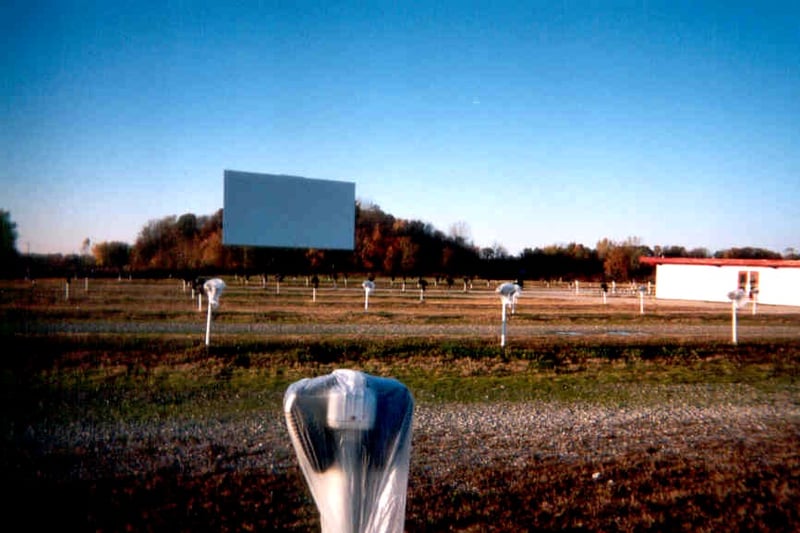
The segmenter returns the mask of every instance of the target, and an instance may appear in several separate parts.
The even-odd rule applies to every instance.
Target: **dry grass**
[[[0,339],[9,350],[4,356],[3,474],[12,493],[9,508],[32,529],[65,528],[90,531],[308,531],[319,527],[316,512],[279,427],[264,437],[269,446],[252,450],[242,421],[280,413],[281,393],[292,380],[345,365],[404,380],[425,412],[535,403],[546,412],[589,405],[611,411],[686,405],[714,414],[717,406],[765,409],[779,413],[776,420],[747,419],[743,433],[728,419],[694,420],[667,429],[665,441],[643,439],[628,443],[612,435],[615,454],[568,457],[543,451],[558,442],[504,439],[500,450],[478,454],[492,439],[478,432],[471,436],[472,449],[456,456],[458,434],[440,435],[422,419],[415,437],[406,524],[407,531],[479,531],[570,530],[605,531],[800,531],[800,419],[800,309],[763,306],[740,314],[740,345],[729,344],[730,307],[724,304],[647,300],[641,316],[636,295],[619,294],[604,305],[596,288],[583,285],[578,297],[566,286],[528,285],[509,326],[509,347],[498,348],[500,306],[490,283],[477,282],[471,291],[430,286],[422,302],[417,288],[381,280],[366,312],[359,279],[335,288],[325,281],[315,297],[302,278],[262,288],[259,283],[240,284],[231,278],[215,321],[212,348],[203,347],[205,313],[176,280],[90,280],[87,292],[81,279],[72,283],[67,301],[62,280],[0,283]],[[191,454],[209,469],[197,471],[177,466],[164,458]],[[42,502],[48,513],[23,514],[30,502]],[[158,435],[174,426],[181,428],[180,439]],[[113,466],[129,468],[126,475],[107,473]],[[65,429],[78,427],[77,436],[63,437]]]

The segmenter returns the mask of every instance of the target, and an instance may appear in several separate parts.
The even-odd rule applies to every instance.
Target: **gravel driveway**
[[[679,400],[660,405],[619,408],[545,402],[417,405],[415,410],[412,465],[436,476],[451,476],[460,469],[501,463],[520,466],[545,459],[567,462],[600,462],[615,455],[656,450],[665,454],[698,455],[708,443],[759,446],[775,439],[800,441],[800,399],[788,395],[753,401],[748,399],[752,391],[742,385],[712,387],[684,385],[672,391]],[[260,415],[248,415],[233,419],[173,420],[150,423],[94,423],[87,421],[71,425],[30,428],[25,436],[26,445],[46,456],[68,450],[78,458],[71,471],[57,474],[77,478],[97,478],[153,472],[164,468],[190,475],[236,470],[283,471],[296,464],[281,410],[272,407]]]

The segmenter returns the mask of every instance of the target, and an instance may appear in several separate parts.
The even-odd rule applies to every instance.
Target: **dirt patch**
[[[146,383],[155,367],[189,365],[205,368],[241,359],[272,366],[271,350],[278,345],[315,343],[308,371],[329,355],[333,364],[342,358],[340,340],[385,337],[400,345],[437,347],[428,357],[439,365],[462,364],[465,375],[503,375],[532,368],[529,360],[495,358],[491,349],[499,333],[499,305],[491,287],[467,294],[430,290],[423,305],[414,292],[380,290],[370,301],[370,314],[364,314],[361,290],[321,291],[315,304],[301,288],[282,287],[280,296],[231,284],[215,323],[212,350],[203,349],[204,316],[175,283],[148,284],[98,283],[64,302],[61,284],[5,295],[0,315],[5,347],[15,345],[14,355],[3,358],[2,475],[8,495],[7,522],[35,531],[318,531],[318,514],[295,460],[277,401],[258,413],[220,420],[216,412],[195,419],[153,418],[141,423],[125,413],[103,423],[86,416],[58,421],[60,410],[81,411],[92,384],[80,380],[102,367],[109,388],[119,372]],[[694,343],[674,357],[652,349],[662,338],[679,348],[686,339],[711,343],[713,350],[735,361],[768,349],[773,370],[787,383],[750,397],[747,387],[718,380],[716,389],[697,380],[659,385],[636,381],[636,392],[613,408],[575,402],[437,403],[426,396],[416,405],[405,529],[410,532],[466,531],[800,531],[800,402],[797,395],[795,344],[740,344],[735,352],[728,347],[730,311],[726,305],[673,304],[649,300],[643,318],[634,299],[590,299],[528,292],[508,326],[511,351],[560,355],[573,351],[599,357],[598,345],[609,344],[604,364],[619,346],[636,341],[640,359],[665,358],[673,365],[691,365]],[[759,314],[741,316],[740,339],[770,338],[792,343],[800,335],[798,311],[765,307]],[[402,354],[374,361],[373,366],[408,364],[427,355],[403,348]],[[29,385],[43,379],[55,397],[45,406]],[[671,387],[668,401],[655,403],[647,398],[655,386]],[[487,354],[485,360],[444,345],[456,341]],[[67,375],[83,384],[73,389],[59,381]],[[755,390],[764,378],[760,373],[745,384]],[[578,372],[568,361],[558,363],[563,372]],[[243,342],[258,352],[237,351]],[[302,357],[284,358],[296,367]],[[419,370],[429,380],[432,369]],[[166,385],[155,393],[171,393]]]
[[[416,411],[406,524],[406,531],[460,531],[587,530],[796,531],[800,524],[800,407],[793,401],[757,406],[693,407],[689,392],[685,402],[652,408],[610,409],[601,407],[532,403],[421,406]],[[6,454],[7,464],[15,465],[5,480],[13,488],[11,510],[26,509],[29,501],[47,501],[47,511],[20,515],[29,529],[62,528],[79,531],[318,531],[318,514],[296,463],[278,412],[262,418],[220,422],[101,426],[88,423],[69,428],[51,428],[50,433],[29,429],[23,445]]]

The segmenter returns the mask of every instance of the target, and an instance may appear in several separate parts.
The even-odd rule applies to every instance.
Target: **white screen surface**
[[[225,170],[224,180],[223,244],[229,245],[354,250],[355,216],[355,184],[348,182]]]

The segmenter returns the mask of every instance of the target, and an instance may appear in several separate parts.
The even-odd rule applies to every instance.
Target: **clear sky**
[[[20,251],[76,253],[84,240],[133,242],[148,220],[186,213],[211,214],[223,206],[223,170],[229,169],[356,182],[356,196],[397,217],[427,221],[443,231],[465,222],[477,246],[501,245],[514,254],[524,248],[576,242],[595,248],[598,240],[639,237],[644,244],[709,248],[711,252],[729,247],[800,248],[800,1],[608,1],[264,2],[6,0],[0,3],[0,208],[11,211]]]

